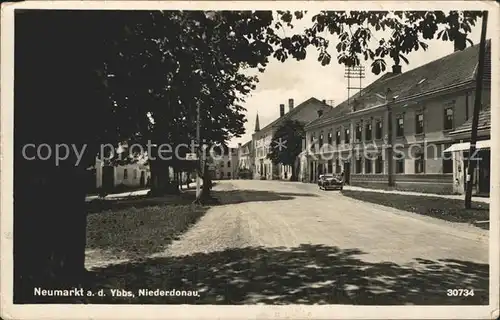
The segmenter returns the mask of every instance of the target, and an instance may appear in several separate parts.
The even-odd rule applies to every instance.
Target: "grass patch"
[[[188,203],[186,199],[175,200],[168,198],[164,199],[158,198],[131,200],[118,202],[118,209],[108,209],[99,213],[88,215],[87,236],[87,249],[95,249],[104,251],[119,259],[135,259],[144,258],[148,255],[162,251],[169,244],[199,219],[209,208]],[[114,202],[110,201],[107,205],[113,206]]]
[[[348,197],[364,201],[394,208],[419,214],[433,217],[452,222],[473,223],[480,221],[489,220],[489,204],[478,202],[472,202],[472,209],[465,209],[463,200],[440,198],[442,197],[422,196],[418,196],[384,193],[364,191],[343,190],[342,194]],[[486,224],[477,225],[485,230],[490,227]]]

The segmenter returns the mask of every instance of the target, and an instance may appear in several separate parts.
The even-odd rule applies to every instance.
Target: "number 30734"
[[[474,296],[474,290],[472,289],[447,289],[447,296],[459,297],[461,296],[466,297],[470,296]]]

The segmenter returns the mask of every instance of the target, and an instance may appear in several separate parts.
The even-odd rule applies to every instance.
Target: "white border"
[[[396,2],[384,1],[374,2],[350,1],[346,2],[322,1],[180,1],[163,2],[151,1],[30,1],[22,3],[2,4],[1,19],[1,63],[3,67],[1,71],[1,138],[0,142],[1,216],[1,306],[2,318],[9,319],[95,319],[99,318],[106,319],[246,319],[250,318],[267,319],[373,319],[378,318],[389,319],[496,319],[499,315],[499,283],[494,279],[499,279],[499,212],[500,168],[495,165],[491,166],[492,182],[490,212],[490,306],[361,306],[339,305],[314,306],[308,305],[274,306],[240,306],[178,305],[161,306],[155,305],[112,305],[112,310],[109,305],[12,305],[12,295],[13,239],[12,235],[13,167],[13,151],[10,147],[13,139],[14,22],[14,9],[85,9],[130,10],[173,9],[254,10],[259,9],[282,10],[425,10],[489,10],[489,20],[495,21],[495,30],[488,30],[488,38],[493,39],[492,46],[492,88],[500,88],[498,76],[498,56],[499,6],[493,2],[431,1]],[[500,129],[498,125],[500,114],[498,107],[499,101],[499,90],[492,91],[492,164],[500,163]]]

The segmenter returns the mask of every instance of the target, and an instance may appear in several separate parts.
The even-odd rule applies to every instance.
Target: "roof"
[[[259,132],[265,131],[285,121],[302,110],[312,102],[323,105],[331,110],[331,106],[321,101],[314,97],[312,97],[307,100],[301,103],[295,107],[290,111],[286,113],[261,129]]]
[[[478,119],[478,128],[481,129],[487,129],[491,128],[491,110],[490,105],[486,106],[480,111]],[[457,128],[452,132],[449,133],[451,134],[456,134],[471,131],[472,125],[472,117],[471,117],[464,123]]]
[[[450,87],[475,80],[477,70],[479,51],[479,44],[460,51],[454,52],[446,56],[406,72],[399,74],[395,74],[388,72],[361,91],[350,98],[350,106],[347,99],[322,117],[311,122],[309,126],[322,123],[327,119],[343,116],[351,112],[352,101],[356,100],[356,111],[386,104],[384,97],[389,87],[397,100],[410,98],[422,94]],[[491,81],[491,40],[488,40],[486,48],[485,71],[484,81]]]

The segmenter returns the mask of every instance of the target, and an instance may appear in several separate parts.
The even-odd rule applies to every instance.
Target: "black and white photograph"
[[[152,319],[163,315],[169,319],[309,319],[416,318],[491,319],[499,317],[499,172],[498,86],[499,3],[474,1],[454,2],[389,2],[193,1],[77,1],[2,3],[1,214],[1,271],[2,319],[36,319],[50,315],[72,319]]]

